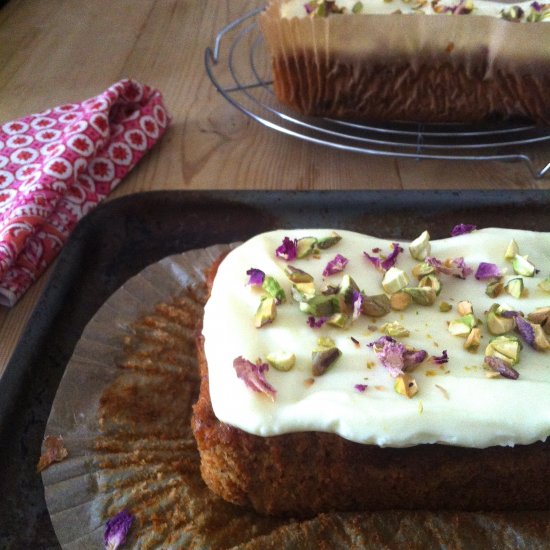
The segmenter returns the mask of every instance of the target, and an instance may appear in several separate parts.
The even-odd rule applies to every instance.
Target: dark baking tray
[[[145,192],[116,200],[100,207],[82,221],[67,244],[29,322],[0,383],[0,548],[45,548],[58,546],[45,504],[41,477],[35,471],[45,426],[56,390],[75,345],[85,325],[106,299],[125,281],[146,266],[168,255],[194,248],[246,239],[256,233],[278,227],[329,227],[356,230],[379,236],[412,239],[427,227],[434,238],[447,236],[456,223],[474,223],[481,227],[498,226],[550,231],[550,192],[540,191],[404,192],[400,191],[384,192]]]

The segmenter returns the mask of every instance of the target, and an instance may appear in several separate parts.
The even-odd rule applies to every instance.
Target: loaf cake
[[[516,4],[486,0],[312,0],[273,0],[261,17],[261,25],[272,59],[274,89],[278,100],[303,114],[365,121],[398,121],[471,123],[489,120],[528,119],[540,125],[550,125],[550,98],[547,92],[550,82],[550,5],[527,1]]]
[[[387,241],[347,231],[313,230],[274,231],[257,236],[236,248],[211,269],[210,290],[198,343],[201,383],[200,396],[194,409],[193,428],[200,452],[202,477],[213,491],[228,501],[252,507],[262,514],[308,516],[325,511],[389,509],[521,510],[550,508],[550,342],[550,234],[500,229],[456,228],[454,237],[431,242],[426,231],[410,244]]]

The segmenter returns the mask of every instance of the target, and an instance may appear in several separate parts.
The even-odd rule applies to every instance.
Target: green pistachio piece
[[[283,371],[288,371],[294,367],[296,358],[295,354],[288,352],[281,351],[279,352],[272,352],[267,355],[267,361],[269,365],[278,370]]]
[[[411,242],[409,246],[409,250],[412,257],[413,258],[419,261],[423,261],[431,252],[430,237],[428,231],[424,231],[421,235]]]
[[[310,300],[315,296],[316,292],[314,283],[297,283],[292,286],[291,290],[293,299],[298,302],[302,302]]]
[[[390,300],[387,295],[383,294],[372,296],[366,296],[363,302],[363,306],[362,310],[365,315],[371,317],[381,317],[385,315],[391,311],[391,307]]]
[[[255,327],[260,328],[274,321],[276,317],[276,302],[275,298],[271,297],[263,297],[255,315]]]
[[[489,332],[494,335],[501,335],[506,333],[512,331],[515,325],[515,322],[513,318],[508,318],[499,316],[496,312],[490,310],[487,314],[486,321]]]
[[[438,278],[434,275],[428,275],[423,277],[419,280],[418,287],[422,288],[426,287],[427,288],[431,288],[435,290],[436,295],[440,294],[442,286]]]
[[[286,296],[284,291],[278,282],[274,277],[270,276],[266,276],[262,285],[262,288],[272,297],[276,300],[278,304],[282,303],[286,301]]]
[[[512,239],[509,244],[505,252],[504,257],[504,258],[508,260],[512,260],[516,257],[515,256],[519,254],[519,248],[515,240],[513,239]]]
[[[475,351],[479,348],[480,344],[481,336],[481,332],[479,328],[475,327],[470,332],[466,339],[464,344],[464,348],[469,351]]]
[[[420,288],[416,287],[417,288],[404,288],[403,291],[410,295],[414,302],[417,304],[425,306],[430,306],[434,304],[436,300],[436,292],[433,288],[425,287]]]
[[[341,351],[335,347],[326,349],[313,351],[312,354],[312,370],[313,376],[321,376],[327,371],[329,367],[335,363],[337,359],[341,356]]]
[[[327,349],[336,347],[336,345],[333,339],[325,336],[326,337],[322,337],[318,338],[317,343],[317,348],[313,351],[320,351],[324,349]]]
[[[400,292],[395,293],[390,296],[390,305],[392,310],[399,311],[403,311],[407,309],[410,305],[412,303],[412,299],[410,295],[405,292],[400,291]]]
[[[470,301],[464,300],[465,301],[460,301],[457,305],[457,310],[458,314],[462,316],[470,314],[473,314],[473,307]]]
[[[394,389],[398,394],[406,396],[407,398],[411,398],[418,393],[418,388],[417,384],[415,380],[411,375],[407,374],[402,374],[397,376],[394,385]]]
[[[409,278],[406,273],[402,270],[395,267],[391,267],[385,274],[382,282],[382,286],[385,292],[389,294],[395,293],[401,290],[409,284]]]
[[[503,8],[500,13],[502,18],[508,21],[516,22],[521,20],[525,12],[520,6],[512,6],[506,9]]]
[[[354,292],[359,292],[359,288],[351,276],[345,274],[342,279],[338,292],[342,296],[345,303],[349,306],[353,306],[353,296]]]
[[[444,301],[439,304],[439,308],[440,312],[448,312],[452,310],[452,305]]]
[[[515,278],[510,280],[509,280],[505,286],[505,291],[512,296],[517,299],[521,298],[524,288],[523,278]]]
[[[425,263],[420,263],[415,266],[412,270],[413,276],[419,279],[427,275],[434,274],[436,271],[434,267],[429,264]]]
[[[309,274],[302,270],[295,267],[291,265],[287,265],[285,268],[285,273],[290,281],[294,283],[308,283],[313,282],[314,278]]]
[[[300,302],[299,307],[302,312],[318,317],[328,317],[336,313],[340,312],[339,299],[335,296],[331,295],[327,296],[319,295],[305,302]]]
[[[546,334],[550,334],[550,307],[542,307],[537,309],[526,317],[531,323],[540,325],[543,329]]]
[[[547,277],[547,278],[543,280],[537,285],[539,289],[541,289],[543,292],[550,293],[550,277]]]
[[[351,317],[347,314],[342,312],[339,312],[334,314],[327,320],[327,324],[340,328],[344,328],[349,325],[351,321]]]
[[[410,331],[405,328],[402,324],[396,321],[390,323],[386,323],[380,327],[380,331],[384,334],[396,338],[408,337],[410,335]]]
[[[528,258],[516,254],[512,261],[512,265],[515,273],[522,276],[529,277],[533,277],[535,272],[535,266],[531,262],[526,259]]]
[[[477,322],[474,315],[470,313],[450,322],[448,328],[449,332],[454,336],[467,337],[470,333],[472,329],[476,326]]]
[[[509,335],[505,336],[498,336],[490,341],[485,350],[485,356],[494,356],[500,358],[511,366],[516,365],[519,361],[519,357],[522,345],[519,339],[514,336]]]
[[[314,251],[317,241],[316,237],[305,237],[297,240],[297,258],[300,259],[306,257]]]
[[[352,8],[352,13],[357,14],[362,12],[363,10],[363,3],[359,1],[355,3]]]
[[[324,250],[329,248],[337,244],[342,238],[335,232],[331,232],[333,233],[329,236],[318,239],[316,245],[318,249]]]
[[[498,281],[492,281],[487,284],[486,290],[485,292],[489,297],[494,298],[498,297],[502,292],[504,288],[504,284],[502,282]]]
[[[535,339],[534,337],[535,349],[540,351],[544,351],[550,349],[550,343],[546,337],[545,331],[541,325],[535,324],[530,324],[534,331]]]

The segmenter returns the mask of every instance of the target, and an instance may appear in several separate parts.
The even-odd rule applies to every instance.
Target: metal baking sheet
[[[257,233],[279,227],[321,227],[344,228],[387,238],[410,239],[427,227],[434,238],[445,237],[456,223],[474,223],[481,227],[495,226],[550,231],[550,191],[405,192],[401,191],[253,192],[183,192],[178,191],[137,194],[107,203],[85,218],[70,239],[0,382],[0,548],[57,547],[57,542],[46,508],[41,478],[36,469],[42,439],[53,399],[67,363],[85,325],[106,299],[128,279],[150,264],[168,255],[191,249],[243,240]]]

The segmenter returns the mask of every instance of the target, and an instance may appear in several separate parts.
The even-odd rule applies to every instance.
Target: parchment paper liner
[[[512,23],[496,17],[468,15],[421,15],[399,14],[339,15],[285,19],[279,17],[281,0],[273,0],[261,17],[261,27],[273,59],[274,87],[278,99],[305,114],[350,118],[365,118],[389,120],[414,120],[426,122],[472,122],[492,117],[527,116],[540,123],[550,125],[550,100],[546,92],[550,83],[550,23]],[[402,3],[394,1],[396,11]]]
[[[309,521],[260,517],[253,512],[225,503],[206,488],[199,474],[199,459],[189,425],[191,406],[198,392],[198,375],[193,354],[194,324],[202,312],[204,269],[230,246],[220,245],[167,258],[145,269],[111,296],[86,327],[59,386],[47,426],[46,435],[62,435],[70,457],[42,472],[48,509],[61,546],[67,549],[102,548],[105,521],[125,507],[137,516],[125,548],[201,548],[205,549],[240,548],[423,548],[432,547],[465,548],[546,548],[550,535],[550,512],[493,514],[409,512],[396,511],[362,514],[322,514]]]

